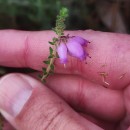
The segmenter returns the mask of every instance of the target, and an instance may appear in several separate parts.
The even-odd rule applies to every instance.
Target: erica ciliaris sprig
[[[75,57],[81,60],[85,60],[87,56],[89,56],[84,47],[86,47],[89,42],[85,39],[81,37],[77,36],[70,36],[69,34],[66,36],[64,35],[65,23],[64,23],[66,19],[68,16],[68,9],[66,8],[62,8],[60,11],[59,15],[57,17],[56,23],[56,27],[52,30],[59,36],[53,38],[53,39],[49,44],[53,46],[51,47],[49,47],[49,55],[47,60],[46,61],[42,61],[48,66],[46,68],[42,68],[43,72],[42,76],[41,74],[41,79],[44,83],[46,80],[46,79],[49,75],[50,74],[54,72],[54,62],[56,58],[60,58],[60,63],[62,64],[66,64],[68,61],[68,53],[71,56]]]
[[[68,9],[66,8],[62,8],[60,11],[59,15],[57,16],[56,25],[56,27],[52,30],[59,36],[56,38],[54,37],[52,41],[48,43],[50,44],[54,47],[52,48],[53,47],[49,47],[49,55],[47,60],[46,61],[42,61],[48,66],[46,68],[42,68],[43,74],[40,76],[42,81],[45,82],[46,78],[50,75],[49,74],[53,73],[54,69],[54,62],[55,58],[59,57],[58,56],[57,53],[56,49],[57,50],[58,45],[60,42],[62,36],[64,35],[65,23],[64,23],[66,19],[68,16]]]

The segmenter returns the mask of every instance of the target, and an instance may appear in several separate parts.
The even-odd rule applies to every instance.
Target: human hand
[[[130,71],[129,62],[130,36],[120,34],[106,33],[91,31],[70,31],[69,34],[77,36],[81,36],[91,42],[87,48],[86,47],[92,59],[87,59],[87,65],[83,62],[78,61],[74,58],[70,58],[66,68],[64,68],[57,60],[55,72],[59,74],[51,75],[47,81],[46,87],[37,80],[26,75],[18,74],[11,74],[3,77],[0,82],[0,110],[4,116],[16,129],[21,130],[59,129],[62,130],[84,130],[88,129],[93,130],[103,129],[108,130],[129,130],[130,119],[129,92],[130,94],[129,79]],[[0,31],[0,65],[15,67],[29,67],[34,69],[40,71],[43,65],[42,61],[47,57],[48,51],[48,46],[47,42],[54,36],[53,32],[34,32],[8,31]],[[106,73],[106,77],[101,76],[102,73]]]

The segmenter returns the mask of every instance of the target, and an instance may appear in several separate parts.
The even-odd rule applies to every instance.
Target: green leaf
[[[53,58],[55,56],[51,55],[47,58]]]
[[[58,41],[58,38],[55,38],[54,36],[53,41],[54,42]]]
[[[47,72],[43,72],[44,75],[47,75]]]
[[[43,74],[46,75],[47,75],[46,68],[42,68]]]
[[[49,42],[49,44],[54,45],[56,44],[53,42]]]
[[[49,59],[48,61],[42,61],[46,64],[50,64],[50,63]]]
[[[50,46],[49,48],[50,52],[50,56],[51,55],[53,54],[53,50]]]
[[[42,71],[45,72],[46,72],[46,68],[42,68]]]
[[[64,7],[60,10],[60,15],[63,17],[68,17],[68,9]]]

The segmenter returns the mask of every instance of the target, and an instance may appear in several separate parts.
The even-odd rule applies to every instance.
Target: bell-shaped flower
[[[66,44],[68,51],[70,55],[77,58],[81,60],[84,60],[86,58],[86,54],[83,47],[77,42],[75,41],[77,40],[70,40],[70,42],[69,40],[67,44]]]
[[[89,41],[81,37],[77,36],[72,36],[74,37],[70,38],[70,42],[71,40],[74,41],[75,41],[83,46],[87,46],[89,44],[87,43],[91,43]]]
[[[57,52],[60,59],[60,61],[62,64],[66,64],[67,62],[67,47],[64,43],[60,43],[60,44],[57,49]]]

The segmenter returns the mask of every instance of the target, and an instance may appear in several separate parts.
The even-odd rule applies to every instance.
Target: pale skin
[[[40,130],[44,129],[49,130],[53,129],[56,130],[104,130],[130,130],[130,71],[130,35],[112,33],[108,33],[89,30],[84,31],[66,31],[65,34],[80,36],[90,41],[90,44],[86,48],[91,58],[87,58],[86,61],[81,62],[74,58],[70,57],[65,69],[64,65],[60,64],[58,59],[55,63],[56,67],[55,72],[56,73],[48,78],[46,85],[41,84],[38,80],[35,79],[36,75],[29,79],[26,75],[17,74],[27,80],[34,82],[37,86],[41,86],[41,88],[36,88],[32,94],[31,98],[27,102],[21,112],[10,123],[15,126],[17,126],[17,130],[33,130],[37,129]],[[31,32],[21,31],[8,30],[0,31],[0,65],[12,67],[27,67],[40,71],[43,64],[42,60],[45,60],[48,54],[48,48],[49,46],[48,41],[51,41],[52,37],[55,36],[54,32],[48,31]],[[7,79],[7,83],[12,77],[14,81],[16,77],[17,78],[16,74],[11,74]],[[52,113],[49,115],[48,109],[48,107],[52,107]],[[40,120],[36,118],[41,113],[46,116],[41,116]],[[29,111],[34,108],[35,112],[30,114]],[[52,119],[48,123],[46,119]],[[6,130],[12,129],[10,127],[5,129]],[[46,109],[41,109],[45,106]],[[37,101],[31,104],[35,100]],[[48,116],[52,116],[52,118],[48,117]],[[103,73],[105,76],[104,78]]]

